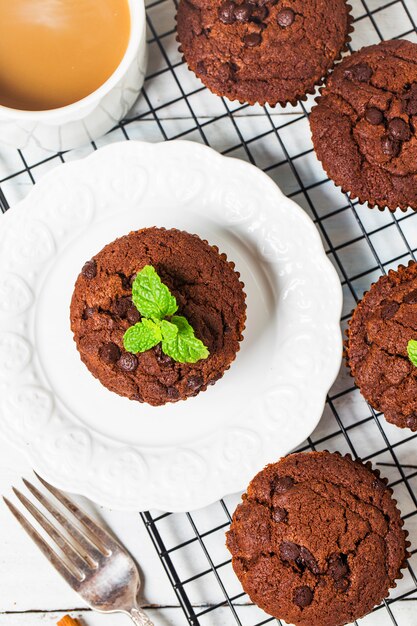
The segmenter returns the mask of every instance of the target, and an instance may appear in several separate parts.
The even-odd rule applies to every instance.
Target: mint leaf
[[[162,339],[161,329],[154,321],[143,318],[142,321],[129,328],[125,333],[123,339],[124,346],[127,351],[135,354],[141,352],[145,352],[158,344]]]
[[[407,350],[408,356],[413,365],[417,367],[417,341],[415,340],[409,340],[407,347]]]
[[[167,340],[172,340],[180,333],[185,336],[188,335],[195,336],[194,331],[192,327],[188,322],[185,317],[181,316],[173,316],[170,321],[164,319],[160,324],[161,331],[164,339]]]
[[[163,340],[170,341],[174,340],[178,334],[178,327],[174,324],[166,320],[162,320],[160,324],[160,328],[162,335]]]
[[[209,351],[199,339],[195,337],[194,331],[185,318],[181,316],[174,316],[170,322],[165,320],[161,322],[162,342],[162,348],[163,352],[178,362],[185,363],[194,363],[209,356]]]
[[[180,333],[172,340],[162,340],[162,348],[163,352],[178,362],[185,363],[194,363],[209,356],[209,352],[202,342],[194,336],[186,335],[182,335]]]
[[[171,322],[178,328],[178,332],[179,332],[184,335],[189,335],[189,334],[193,336],[195,335],[193,327],[191,326],[185,317],[181,316],[174,316],[171,318]]]
[[[152,266],[147,265],[137,274],[132,287],[132,298],[133,302],[143,317],[147,318],[151,318],[156,321],[164,319],[164,317],[174,315],[178,308],[175,297],[170,292],[167,286],[162,283],[160,278],[155,270]]]

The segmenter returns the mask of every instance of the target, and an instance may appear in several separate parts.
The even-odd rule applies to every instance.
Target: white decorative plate
[[[342,297],[338,276],[325,254],[317,230],[306,214],[293,202],[286,198],[264,172],[242,161],[224,157],[209,148],[194,143],[181,141],[152,144],[130,141],[104,147],[83,160],[62,165],[44,177],[24,200],[0,218],[0,432],[28,455],[35,469],[53,484],[68,491],[80,493],[101,504],[124,510],[162,509],[176,512],[202,507],[227,494],[242,490],[259,469],[295,448],[312,432],[321,417],[327,392],[337,374],[341,362],[342,345],[339,325]],[[156,408],[124,399],[102,387],[81,362],[70,332],[69,307],[74,283],[83,263],[110,241],[130,231],[151,225],[180,228],[198,234],[224,251],[240,271],[247,295],[247,325],[241,349],[229,372],[215,386],[187,401]]]

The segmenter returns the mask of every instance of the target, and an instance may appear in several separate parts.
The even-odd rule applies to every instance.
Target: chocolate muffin
[[[417,340],[417,262],[410,262],[409,267],[399,266],[396,272],[392,270],[373,284],[356,308],[350,321],[347,334],[346,351],[347,361],[354,379],[362,394],[373,408],[384,413],[387,420],[400,427],[417,431],[417,369],[408,358],[407,347],[409,340]]]
[[[308,93],[313,93],[315,85],[319,84],[341,54],[350,38],[351,26],[350,7],[345,0],[180,0],[177,17],[177,30],[180,49],[189,67],[209,89],[218,95],[242,102],[276,105],[294,104]]]
[[[71,305],[71,326],[81,359],[91,372],[105,387],[122,396],[156,406],[194,396],[219,380],[235,358],[242,337],[246,316],[245,294],[234,265],[215,247],[195,236],[175,229],[167,230],[155,227],[143,229],[120,238],[108,245],[84,266],[76,282]],[[132,284],[137,273],[148,265],[152,266],[176,299],[179,315],[184,316],[192,326],[196,336],[209,349],[209,356],[194,363],[179,363],[162,351],[160,344],[144,352],[133,354],[124,349],[123,337],[128,328],[141,321],[141,315],[132,302]]]
[[[227,546],[231,553],[233,567],[245,591],[255,603],[272,616],[298,626],[341,626],[363,616],[386,597],[395,580],[402,577],[400,570],[405,564],[407,543],[402,520],[391,490],[369,463],[365,465],[349,456],[326,452],[295,453],[265,468],[251,482],[241,504],[236,509],[227,539]]]
[[[358,198],[362,203],[367,201],[370,206],[388,207],[392,212],[398,207],[405,211],[409,206],[417,210],[417,44],[402,40],[397,40],[366,47],[346,58],[335,68],[311,112],[310,121],[314,146],[318,157],[329,177],[345,192],[350,192],[352,198]]]

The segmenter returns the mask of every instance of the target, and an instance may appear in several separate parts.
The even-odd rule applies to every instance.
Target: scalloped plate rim
[[[105,155],[123,149],[127,145],[134,145],[139,149],[163,151],[167,149],[181,152],[182,146],[191,154],[194,150],[206,152],[211,159],[233,161],[240,169],[246,169],[250,176],[263,177],[263,182],[277,198],[286,211],[296,212],[303,221],[315,246],[316,251],[333,282],[339,286],[337,303],[338,317],[334,319],[335,333],[339,340],[334,347],[334,358],[332,370],[328,372],[326,381],[322,381],[323,388],[316,401],[317,407],[317,416],[300,435],[298,444],[292,446],[290,452],[303,442],[311,433],[320,421],[325,404],[326,396],[338,373],[342,358],[342,337],[339,322],[343,299],[341,285],[336,271],[326,254],[317,229],[311,219],[301,207],[285,195],[269,176],[255,166],[237,158],[224,156],[207,146],[198,143],[182,140],[175,140],[168,142],[150,143],[141,141],[117,142],[105,146],[78,160],[63,163],[53,170],[46,173],[24,199],[12,207],[13,214],[29,205],[32,193],[46,189],[50,180],[54,179],[57,171],[77,172],[81,166],[88,167],[87,162],[101,159]],[[125,511],[154,509],[168,510],[164,503],[164,497],[160,498],[155,493],[147,498],[141,498],[141,505],[137,506],[130,498],[128,502],[112,500],[112,497],[91,485],[77,485],[71,482],[71,478],[65,479],[59,476],[55,477],[44,471],[42,466],[31,448],[23,443],[19,445],[3,431],[0,424],[0,434],[8,440],[13,446],[22,451],[32,464],[34,469],[55,486],[63,490],[88,497],[99,504],[117,510]],[[233,488],[228,488],[226,494],[221,486],[213,486],[197,500],[169,507],[170,511],[177,512],[192,510],[206,506],[229,494],[242,490],[247,482],[240,480]],[[12,214],[8,211],[1,218],[7,221]],[[119,448],[131,449],[118,442]],[[269,459],[269,463],[275,459]]]

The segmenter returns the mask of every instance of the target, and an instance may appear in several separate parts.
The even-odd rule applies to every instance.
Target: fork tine
[[[11,512],[27,533],[50,562],[71,587],[78,591],[80,581],[68,568],[59,556],[50,547],[44,540],[36,530],[7,498],[3,497],[5,503]]]
[[[93,536],[101,542],[102,546],[110,551],[117,549],[121,547],[117,541],[106,531],[101,527],[88,515],[83,511],[71,500],[62,492],[48,483],[35,472],[34,473],[40,481],[61,503],[91,532]]]
[[[61,550],[80,574],[84,574],[89,565],[81,557],[62,534],[56,529],[36,506],[31,502],[17,489],[13,487],[13,491],[19,500],[32,515],[50,537]]]
[[[88,537],[87,537],[58,510],[52,502],[33,485],[27,480],[23,478],[23,481],[25,485],[32,494],[53,516],[59,523],[80,546],[86,553],[80,553],[83,558],[87,558],[95,568],[99,564],[104,556]]]

